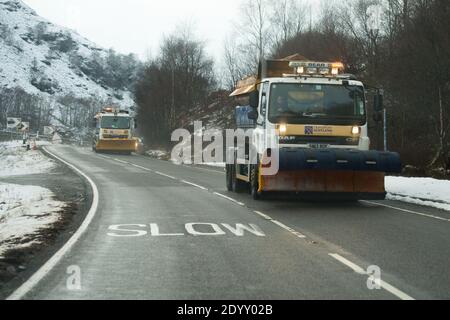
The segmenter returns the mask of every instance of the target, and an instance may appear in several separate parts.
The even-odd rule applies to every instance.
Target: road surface
[[[65,146],[51,146],[48,150],[77,167],[93,180],[98,189],[98,207],[91,222],[82,236],[63,257],[23,298],[28,299],[417,299],[450,298],[450,214],[440,210],[392,201],[337,203],[307,202],[290,199],[275,199],[264,201],[253,201],[249,195],[226,192],[224,174],[220,169],[180,166],[138,155],[126,156],[94,153],[88,149]]]

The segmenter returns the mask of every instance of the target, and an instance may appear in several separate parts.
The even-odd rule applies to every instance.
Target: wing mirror
[[[249,98],[249,102],[250,106],[254,109],[257,109],[259,105],[259,94],[258,90],[254,90],[256,91],[251,92]]]
[[[374,110],[377,114],[378,113],[382,112],[384,107],[383,102],[383,95],[379,93],[377,93],[374,97],[374,105],[373,103]]]
[[[258,112],[257,109],[253,108],[252,109],[252,110],[248,112],[247,117],[251,120],[255,120],[255,121],[257,120],[259,115],[258,116]]]

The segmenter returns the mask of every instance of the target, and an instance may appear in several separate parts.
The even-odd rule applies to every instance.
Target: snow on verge
[[[149,150],[145,152],[146,155],[152,158],[153,158],[161,160],[166,160],[170,158],[170,154],[168,152],[161,150]]]
[[[0,183],[0,258],[7,250],[21,248],[40,243],[40,233],[51,227],[51,224],[57,222],[60,216],[60,212],[65,208],[65,203],[54,200],[54,195],[50,190],[36,186],[26,186]]]
[[[429,206],[449,211],[450,211],[450,180],[439,180],[431,178],[420,178],[398,177],[387,176],[386,179],[386,190],[388,193],[387,199],[396,200],[427,206]]]
[[[9,142],[0,143],[0,177],[5,177],[21,175],[36,174],[46,172],[52,169],[55,165],[54,161],[46,157],[38,150],[31,150],[27,151],[25,147],[22,145],[22,141],[11,141]]]

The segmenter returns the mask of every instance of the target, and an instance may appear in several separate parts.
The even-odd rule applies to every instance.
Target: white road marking
[[[239,237],[245,236],[244,235],[244,231],[247,231],[259,237],[265,237],[264,233],[257,225],[253,224],[249,224],[249,226],[247,226],[243,224],[238,223],[235,228],[232,226],[228,224],[222,223],[222,226],[229,230],[230,232]]]
[[[7,300],[20,300],[28,293],[51,271],[72,248],[74,245],[80,238],[87,229],[94,217],[97,211],[99,200],[98,188],[92,179],[75,166],[62,159],[49,151],[44,147],[43,149],[49,154],[68,166],[81,175],[88,181],[92,189],[93,195],[92,204],[89,211],[81,225],[66,243],[37,271],[7,298]]]
[[[158,171],[154,171],[154,173],[155,173],[162,176],[175,180],[179,180],[178,179],[174,177],[163,173]]]
[[[212,193],[218,196],[233,202],[241,206],[245,206],[245,204],[223,194],[216,192]]]
[[[181,180],[181,182],[195,187],[203,190],[208,190],[208,189],[204,187],[199,185],[185,180]]]
[[[181,165],[188,168],[192,168],[193,169],[202,171],[209,172],[217,173],[223,175],[221,174],[226,174],[224,173],[226,172],[217,170],[204,168],[202,167],[186,165]]]
[[[329,255],[338,261],[350,268],[357,273],[362,275],[366,275],[370,276],[371,275],[364,270],[364,269],[338,254],[334,254],[330,253]],[[415,300],[415,299],[398,289],[386,282],[382,280],[379,280],[380,286],[384,289],[397,297],[402,300]]]
[[[218,236],[227,234],[216,224],[212,223],[187,223],[185,226],[187,232],[192,235],[195,236]],[[195,227],[197,225],[210,226],[213,231],[214,232],[200,232],[194,229],[194,225]]]
[[[175,177],[168,175],[158,171],[154,171],[150,169],[137,165],[130,163],[125,162],[118,159],[114,159],[114,160],[125,163],[130,164],[138,168],[146,170],[151,171],[159,175],[170,178],[170,179],[177,180],[183,183],[193,186],[202,190],[208,191],[208,189],[200,185],[184,180],[180,180]],[[295,230],[285,225],[278,221],[274,220],[269,216],[259,211],[253,211],[257,214],[263,218],[272,222],[283,228],[299,238],[303,239],[307,237],[306,236]],[[241,206],[245,206],[245,204],[237,200],[227,196],[218,192],[213,192],[213,194],[228,200],[232,202]],[[199,168],[193,168],[208,171],[213,171],[217,172],[218,171]],[[188,167],[190,166],[182,165]]]
[[[362,268],[348,260],[338,254],[334,254],[330,253],[329,255],[335,259],[342,263],[353,270],[355,272],[359,274],[364,275],[366,274],[366,271]]]
[[[97,156],[105,159],[112,160],[113,160],[113,159],[107,156],[97,154]]]
[[[146,171],[153,172],[155,171],[153,170],[149,168],[148,168],[138,165],[131,163],[129,164],[135,167]]]
[[[368,203],[374,205],[385,207],[409,213],[415,214],[421,216],[435,219],[443,221],[450,222],[450,219],[445,218],[433,215],[423,213],[411,210],[400,208],[385,204],[383,204],[375,202],[363,200],[362,202]]]
[[[150,232],[152,236],[184,236],[184,233],[169,233],[165,234],[161,233],[160,232],[159,226],[155,223],[151,223],[150,226]]]
[[[254,213],[258,214],[258,215],[267,220],[273,220],[271,217],[259,211],[254,211]]]
[[[143,230],[131,229],[126,229],[124,228],[135,227],[145,228],[147,226],[144,224],[123,224],[121,225],[113,225],[109,226],[109,230],[115,232],[111,232],[107,233],[108,236],[115,237],[139,237],[147,235],[147,231]]]
[[[111,237],[120,238],[132,238],[148,236],[155,237],[177,237],[190,235],[199,236],[221,236],[229,234],[238,237],[243,237],[249,234],[259,237],[266,237],[266,235],[258,225],[241,223],[231,224],[222,223],[221,225],[214,223],[194,222],[196,223],[185,223],[183,232],[178,232],[164,233],[160,231],[160,226],[156,223],[151,223],[147,226],[146,224],[122,224],[110,225],[106,234]],[[202,227],[202,230],[197,230]],[[174,229],[173,228],[166,228],[168,229]],[[185,230],[188,234],[184,233]]]
[[[124,164],[128,164],[126,165],[131,164],[129,162],[125,161],[115,158],[113,159],[116,161]]]
[[[291,233],[299,238],[304,239],[306,238],[306,236],[299,232],[285,225],[279,221],[273,219],[269,216],[259,211],[254,211],[254,213],[258,214],[258,215],[267,220],[272,222],[277,225]]]
[[[272,220],[270,221],[284,229],[300,238],[306,238],[306,236],[298,232],[291,228],[276,220]]]

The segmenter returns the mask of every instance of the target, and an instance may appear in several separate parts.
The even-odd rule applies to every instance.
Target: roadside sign
[[[23,132],[28,131],[29,129],[29,122],[21,122],[17,127],[17,129]]]
[[[52,135],[55,131],[53,127],[49,126],[44,126],[44,135]]]
[[[21,124],[21,118],[16,118],[8,117],[7,120],[7,128],[9,129],[13,129],[17,127]]]

